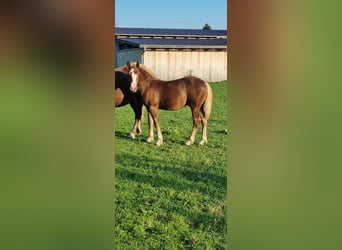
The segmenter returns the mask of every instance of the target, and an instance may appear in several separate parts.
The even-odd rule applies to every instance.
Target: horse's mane
[[[146,66],[142,64],[139,64],[139,68],[141,68],[143,70],[153,78],[156,80],[160,80],[160,78]],[[115,68],[115,71],[119,71],[127,74],[128,73],[128,69],[127,65],[123,65],[123,66]],[[136,63],[130,63],[131,66],[136,66]]]
[[[146,66],[142,64],[139,64],[139,68],[140,68],[146,72],[148,74],[154,79],[156,80],[160,80],[161,79]],[[131,63],[132,67],[133,65],[136,66],[136,63]]]
[[[146,71],[150,76],[156,80],[159,80],[160,79],[157,75],[144,65],[139,64],[141,65],[138,66],[143,68],[142,69]]]

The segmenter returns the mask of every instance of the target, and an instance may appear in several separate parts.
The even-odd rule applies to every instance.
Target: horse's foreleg
[[[133,139],[135,139],[136,135],[141,133],[140,123],[141,117],[141,109],[139,112],[139,108],[137,104],[138,103],[130,103],[130,105],[132,108],[135,114],[135,121],[132,130],[130,134],[130,138]]]
[[[147,142],[149,142],[149,143],[154,141],[153,125],[153,118],[149,110],[148,111],[148,117],[149,133],[149,137],[147,138]]]
[[[141,133],[140,126],[140,121],[139,119],[135,119],[135,120],[132,130],[130,134],[130,138],[133,139],[135,139],[136,135],[139,135]]]
[[[163,139],[160,127],[158,116],[158,109],[156,108],[150,108],[150,113],[153,119],[154,123],[156,127],[158,139],[156,143],[157,146],[159,146],[163,144]],[[152,134],[153,132],[153,126],[152,128]]]
[[[199,114],[199,110],[197,109],[191,108],[192,112],[193,122],[193,126],[192,131],[190,135],[189,139],[186,143],[187,146],[188,144],[188,146],[193,144],[195,140],[195,138],[198,128],[199,121],[200,119]]]
[[[142,111],[143,113],[143,105],[142,103],[138,103],[137,106],[135,114],[136,124],[137,122],[136,127],[136,132],[138,135],[141,134],[142,130],[141,129],[141,125],[143,118]]]
[[[141,125],[143,121],[143,103],[141,99],[141,98],[138,97],[137,101],[136,118],[138,120],[137,129],[137,134],[141,134],[142,130],[141,129]]]

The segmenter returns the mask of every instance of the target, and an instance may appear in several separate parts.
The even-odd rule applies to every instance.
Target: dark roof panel
[[[190,29],[172,29],[150,28],[128,28],[116,27],[115,30],[116,35],[160,35],[167,36],[165,35],[180,36],[227,36],[227,31],[225,30],[212,30]]]
[[[125,42],[136,45],[140,47],[151,48],[226,48],[227,44],[227,40],[225,39],[163,39],[135,38],[120,38],[122,39],[117,39],[118,42]]]

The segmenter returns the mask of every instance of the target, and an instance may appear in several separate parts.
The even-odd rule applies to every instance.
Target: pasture
[[[164,139],[164,143],[161,147],[145,142],[148,135],[147,113],[144,109],[144,119],[142,125],[142,133],[134,140],[130,140],[128,137],[134,121],[134,113],[129,106],[115,108],[115,243],[116,249],[225,249],[227,236],[227,143],[228,139],[227,102],[227,81],[219,83],[210,83],[214,96],[212,110],[208,123],[208,143],[202,147],[198,145],[202,128],[201,124],[194,145],[190,146],[185,145],[192,128],[192,120],[190,108],[186,107],[177,111],[169,111],[159,110],[160,124]]]

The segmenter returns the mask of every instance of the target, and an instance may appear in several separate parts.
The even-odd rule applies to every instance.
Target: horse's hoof
[[[149,137],[149,139],[148,137],[146,141],[149,143],[153,142],[155,140],[153,138]]]
[[[130,139],[134,140],[135,138],[135,134],[132,134],[132,132],[129,136]]]
[[[186,143],[187,146],[189,146],[193,144],[194,142],[190,140],[189,139]]]
[[[199,142],[199,146],[200,144],[201,146],[207,143],[207,140],[202,140]]]
[[[163,141],[162,140],[158,140],[156,144],[157,146],[161,146],[163,143]]]

